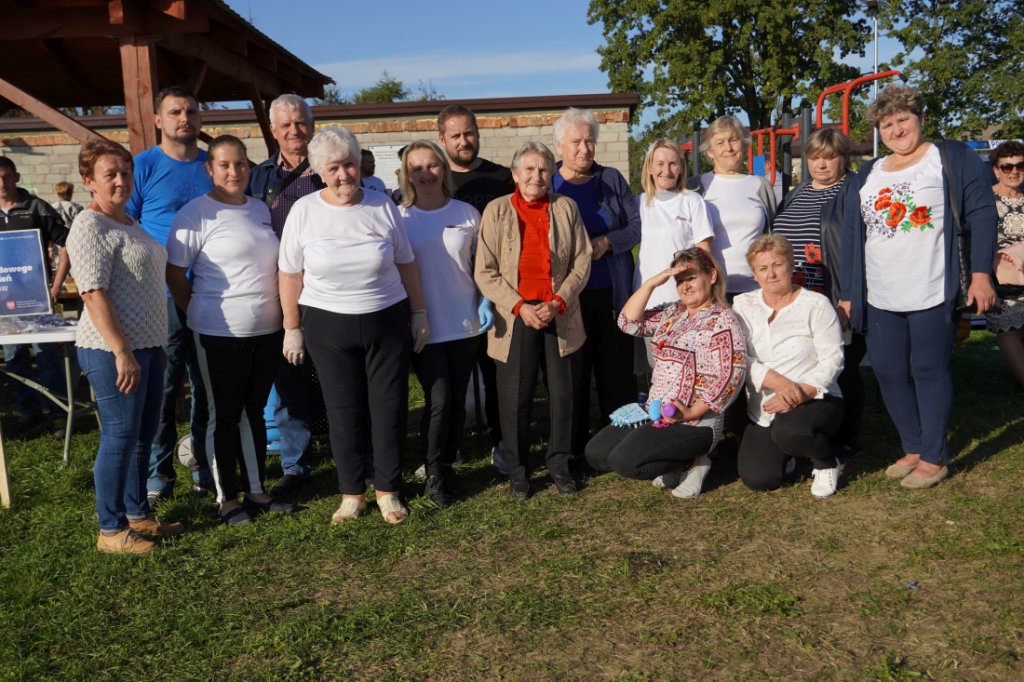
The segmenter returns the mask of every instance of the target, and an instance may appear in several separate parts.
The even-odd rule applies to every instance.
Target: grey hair
[[[533,141],[527,141],[522,144],[513,155],[511,166],[511,170],[516,171],[519,167],[523,156],[530,154],[536,154],[541,156],[546,160],[548,168],[550,174],[554,174],[556,166],[555,157],[549,148],[542,143]]]
[[[724,115],[714,120],[705,131],[700,143],[700,151],[705,154],[710,150],[713,136],[723,133],[732,133],[741,141],[743,154],[747,152],[751,145],[751,138],[737,118],[729,115]]]
[[[576,123],[584,123],[588,126],[595,143],[597,142],[599,133],[599,125],[591,112],[573,107],[569,107],[562,114],[553,124],[553,136],[555,147],[560,146],[566,128]]]
[[[301,97],[295,94],[282,94],[272,101],[268,110],[268,116],[270,120],[270,124],[274,126],[274,112],[278,110],[286,110],[291,111],[298,110],[302,116],[306,121],[311,123],[313,120],[313,114],[311,109],[307,102]]]
[[[326,127],[315,134],[308,146],[308,158],[311,166],[315,172],[322,175],[324,167],[331,161],[346,160],[351,160],[358,164],[361,160],[361,152],[359,144],[354,135],[347,127],[335,125]]]

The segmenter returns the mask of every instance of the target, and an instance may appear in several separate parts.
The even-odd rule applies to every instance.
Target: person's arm
[[[641,223],[640,214],[637,203],[628,183],[619,171],[613,168],[602,167],[601,178],[604,184],[604,191],[613,195],[614,199],[608,203],[615,209],[617,224],[611,226],[610,231],[601,237],[595,238],[607,244],[607,250],[615,254],[628,252],[640,242],[641,236]]]
[[[303,272],[291,273],[279,271],[279,294],[283,317],[283,326],[285,330],[296,329],[301,326],[301,316],[298,301],[303,288]]]
[[[174,265],[168,263],[165,270],[165,277],[168,288],[175,303],[182,311],[187,311],[192,293],[191,283],[187,277],[187,268]]]
[[[777,208],[777,204],[774,189],[763,176],[757,176],[761,182],[757,192],[757,196],[765,208],[766,218],[764,229],[765,233],[769,232],[772,224],[774,220]]]
[[[551,214],[553,220],[568,220],[568,234],[572,235],[572,241],[574,248],[572,267],[554,295],[558,297],[566,304],[577,298],[586,285],[589,278],[591,263],[592,246],[576,204],[570,200],[560,199],[557,207],[553,204]],[[565,217],[560,217],[561,209],[568,209]],[[547,305],[554,304],[560,310],[562,305],[553,301]],[[557,225],[551,224],[551,230],[557,229]]]
[[[515,219],[515,215],[509,215],[508,211],[512,211],[511,207],[503,208],[508,202],[503,197],[488,204],[481,219],[474,269],[474,279],[482,295],[494,303],[497,308],[512,311],[522,299],[519,294],[502,275],[500,268],[500,251],[504,245],[500,236],[505,227],[504,222]]]
[[[701,333],[694,352],[700,354],[714,354],[718,362],[708,363],[708,369],[700,374],[694,386],[694,395],[689,406],[682,405],[678,400],[672,400],[678,411],[676,421],[693,422],[711,412],[722,414],[742,389],[746,376],[748,358],[745,331],[742,324],[732,311],[723,311],[719,316],[712,331]]]
[[[58,266],[53,279],[50,290],[51,301],[56,302],[61,291],[64,283],[70,271],[70,260],[66,248],[62,248],[59,259]]]
[[[415,261],[405,263],[396,263],[400,278],[409,298],[410,307],[412,311],[426,310],[426,303],[422,291],[418,267]]]
[[[122,331],[116,314],[105,291],[101,289],[94,289],[80,294],[88,311],[92,323],[114,356],[117,376],[116,383],[118,390],[126,394],[138,389],[141,373],[141,369]]]
[[[979,315],[995,307],[997,297],[990,274],[995,257],[998,219],[994,198],[989,181],[989,173],[984,163],[972,150],[963,154],[964,148],[956,145],[964,158],[960,168],[963,179],[961,211],[970,242],[971,280],[966,296],[966,304],[976,304]]]

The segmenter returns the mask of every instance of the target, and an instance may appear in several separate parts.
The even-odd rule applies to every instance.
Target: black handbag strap
[[[309,168],[309,160],[307,158],[290,172],[280,183],[271,183],[268,187],[265,195],[263,199],[269,209],[272,209],[277,197],[291,184]]]

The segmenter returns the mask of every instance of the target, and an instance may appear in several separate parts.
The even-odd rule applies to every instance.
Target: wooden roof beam
[[[72,137],[76,140],[83,143],[91,139],[105,139],[101,135],[83,125],[33,96],[4,79],[0,79],[0,96],[6,99]]]
[[[0,41],[51,38],[94,38],[98,36],[129,36],[137,33],[162,34],[201,33],[209,30],[209,22],[206,14],[200,11],[189,11],[182,21],[164,13],[143,12],[140,27],[125,24],[112,23],[108,8],[96,7],[69,7],[55,13],[51,8],[33,8],[19,9],[17,17],[17,31],[0,31]]]
[[[275,75],[249,63],[242,57],[218,45],[211,39],[198,35],[186,36],[177,34],[162,36],[161,47],[186,56],[204,61],[211,70],[233,78],[243,83],[253,83],[261,95],[275,96],[285,90],[285,84]]]

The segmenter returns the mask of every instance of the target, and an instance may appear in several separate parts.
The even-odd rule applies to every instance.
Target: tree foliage
[[[893,60],[893,66],[904,71],[913,86],[923,93],[927,103],[925,124],[928,134],[951,137],[976,136],[991,128],[996,137],[1024,137],[1024,77],[1021,66],[1022,47],[1024,43],[1024,8],[1018,0],[904,0],[893,3],[883,15],[883,24],[889,35],[898,39],[903,47]]]
[[[393,76],[385,69],[374,85],[357,91],[352,98],[354,104],[382,103],[404,101],[408,99],[411,93],[405,86],[402,81]]]
[[[803,99],[813,100],[823,87],[857,76],[858,71],[840,60],[852,52],[861,53],[870,37],[870,27],[853,0],[823,0],[811,3],[770,0],[755,3],[747,0],[590,0],[588,22],[602,24],[606,44],[598,50],[613,91],[635,91],[641,96],[641,108],[654,107],[661,121],[657,125],[667,132],[684,133],[721,115],[745,112],[753,129],[777,123],[784,110],[795,110]]]

